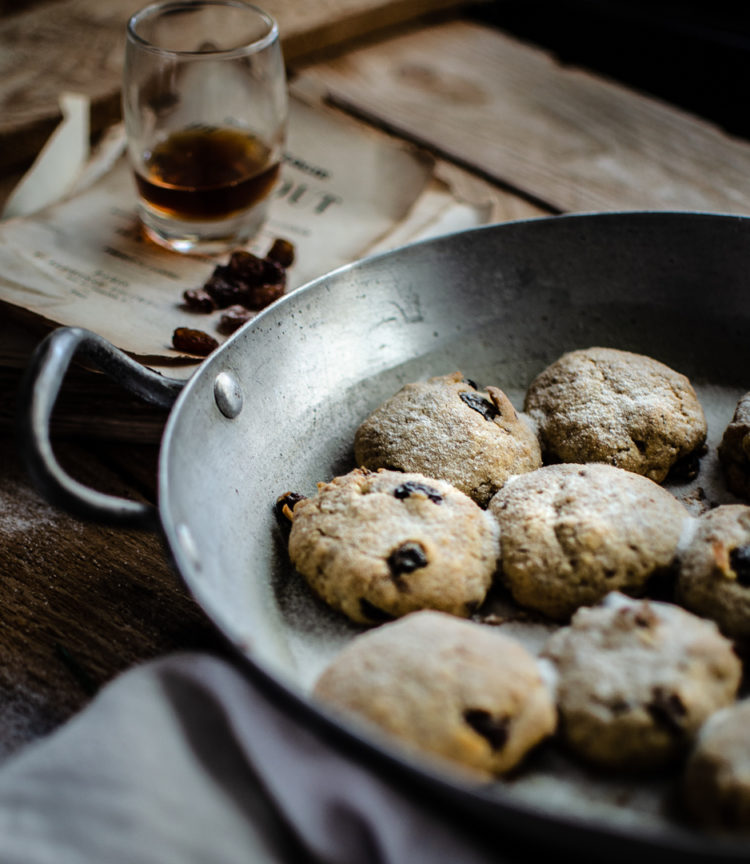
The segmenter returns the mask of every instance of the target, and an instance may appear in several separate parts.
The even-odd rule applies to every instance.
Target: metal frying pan
[[[531,378],[565,350],[603,344],[649,354],[691,377],[709,419],[709,450],[697,481],[673,491],[693,502],[699,485],[713,504],[732,499],[722,486],[714,451],[739,396],[750,387],[750,307],[747,286],[750,251],[750,218],[692,213],[626,213],[555,217],[480,228],[407,247],[339,269],[280,300],[235,334],[205,362],[175,399],[161,446],[158,509],[97,494],[75,483],[56,465],[48,437],[49,416],[68,362],[78,350],[149,399],[171,405],[180,386],[148,373],[90,333],[73,329],[56,330],[40,347],[26,377],[22,426],[30,471],[52,500],[91,517],[127,524],[160,525],[182,578],[210,618],[246,660],[248,671],[275,702],[290,711],[331,746],[456,814],[471,829],[568,850],[587,860],[747,861],[750,845],[700,834],[668,813],[674,777],[638,780],[589,776],[557,754],[531,762],[527,776],[476,790],[429,764],[415,764],[387,744],[370,739],[313,704],[306,695],[320,668],[358,629],[315,601],[288,564],[271,508],[277,496],[290,489],[312,494],[316,482],[351,469],[354,430],[371,409],[409,380],[459,370],[479,383],[500,385],[519,407]]]

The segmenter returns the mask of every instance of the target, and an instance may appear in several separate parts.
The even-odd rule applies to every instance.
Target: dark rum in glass
[[[249,209],[267,197],[273,187],[279,172],[279,161],[272,161],[270,149],[254,136],[240,129],[199,126],[172,133],[148,153],[144,161],[145,176],[136,170],[135,177],[140,196],[153,208],[172,218],[189,221],[221,220]]]

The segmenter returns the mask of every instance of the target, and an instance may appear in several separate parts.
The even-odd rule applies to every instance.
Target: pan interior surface
[[[526,388],[537,373],[567,350],[602,345],[646,354],[687,375],[695,387],[709,423],[708,451],[696,480],[672,489],[692,509],[699,500],[713,504],[737,501],[724,489],[715,449],[741,395],[750,389],[750,316],[745,275],[750,254],[750,218],[701,214],[628,213],[554,217],[476,229],[397,250],[336,271],[278,302],[230,339],[188,384],[170,418],[163,445],[160,484],[162,522],[178,567],[199,603],[222,632],[252,660],[293,690],[305,694],[329,659],[361,629],[316,600],[287,562],[284,542],[272,511],[276,497],[290,490],[313,495],[317,484],[353,468],[353,433],[369,412],[407,382],[459,370],[481,386],[498,385],[520,410]],[[685,829],[671,812],[674,778],[659,776],[636,782],[592,775],[556,753],[545,753],[515,780],[502,784],[502,794],[599,825],[666,832]],[[235,385],[242,409],[232,418],[223,413],[215,394],[220,374]],[[551,629],[536,623],[509,631],[537,651]]]

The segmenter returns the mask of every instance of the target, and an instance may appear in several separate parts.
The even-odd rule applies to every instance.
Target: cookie
[[[693,749],[686,762],[682,785],[684,802],[691,816],[705,826],[750,829],[750,739],[747,731],[750,726],[750,699],[745,699],[721,710],[712,715],[700,730]]]
[[[414,749],[439,755],[485,776],[506,773],[519,764],[528,751],[553,732],[557,713],[536,659],[517,641],[489,627],[437,612],[422,611],[362,634],[350,642],[316,681],[314,696],[335,708],[372,723]]]
[[[470,616],[481,603],[493,579],[499,552],[498,528],[494,519],[463,493],[443,481],[425,477],[421,474],[357,469],[328,483],[321,483],[315,496],[295,503],[288,547],[291,561],[320,598],[358,623],[378,623],[423,608],[437,609],[459,616]]]
[[[703,451],[707,430],[704,413],[689,379],[650,357],[616,349],[595,347],[566,353],[536,377],[527,390],[524,409],[537,424],[545,462],[603,462],[644,475],[656,482],[662,482],[673,467],[693,460],[693,473],[697,473],[697,455]]]
[[[563,739],[574,752],[594,764],[617,768],[658,766],[683,753],[709,715],[734,701],[741,677],[741,665],[729,640],[722,636],[713,622],[700,618],[674,604],[628,598],[614,592],[599,606],[580,609],[569,624],[551,636],[541,654],[552,661],[558,670],[557,697]]]
[[[741,498],[750,499],[750,393],[746,393],[738,402],[732,420],[724,431],[718,450],[718,456],[723,471],[727,486],[734,494]]]
[[[681,603],[693,611],[714,620],[725,634],[733,638],[750,638],[750,506],[737,504],[720,506],[701,515],[695,522],[695,531],[679,558],[678,598]]]
[[[511,475],[531,470],[541,465],[541,453],[535,430],[516,411],[506,395],[493,385],[481,391],[458,372],[451,374],[405,385],[400,391],[377,408],[356,430],[354,446],[356,463],[369,469],[385,468],[418,473],[446,480],[483,506]]]
[[[488,510],[497,518],[501,531],[501,571],[503,580],[518,603],[558,620],[566,620],[579,606],[595,603],[613,589],[640,595],[653,577],[667,574],[673,563],[684,522],[690,517],[685,507],[668,491],[647,478],[606,464],[563,464],[546,466],[510,480],[491,500]]]

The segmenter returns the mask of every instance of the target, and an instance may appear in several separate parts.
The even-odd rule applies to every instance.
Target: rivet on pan
[[[201,562],[197,546],[189,528],[185,523],[181,523],[176,526],[177,539],[182,549],[192,566],[199,570],[201,569]]]
[[[214,384],[214,394],[217,406],[223,415],[229,419],[233,419],[237,417],[241,411],[243,406],[243,399],[239,384],[236,378],[230,372],[221,372],[216,378]]]

